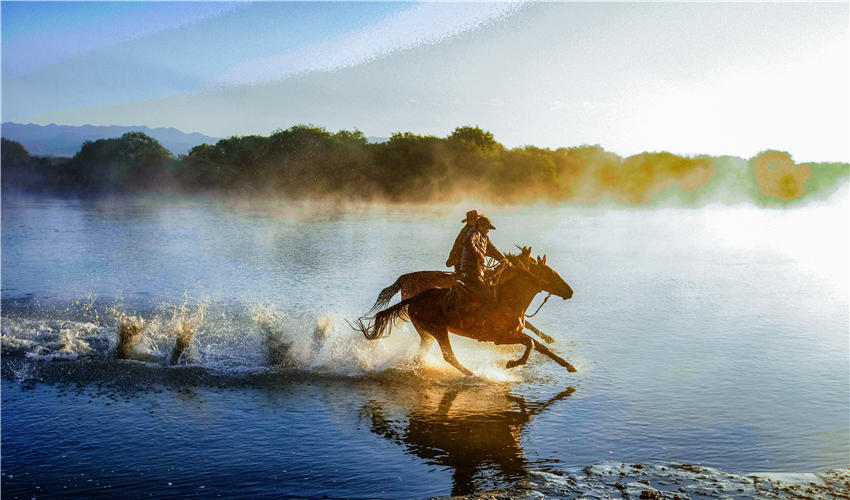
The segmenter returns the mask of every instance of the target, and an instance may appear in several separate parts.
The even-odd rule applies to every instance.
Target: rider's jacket
[[[489,256],[500,260],[504,258],[491,242],[488,236],[481,233],[476,228],[472,228],[467,233],[463,244],[461,260],[461,273],[465,276],[484,278],[484,265],[485,257]]]
[[[457,236],[446,263],[446,267],[460,266],[461,262],[464,241],[469,232],[475,228],[469,225],[465,225],[460,231]]]

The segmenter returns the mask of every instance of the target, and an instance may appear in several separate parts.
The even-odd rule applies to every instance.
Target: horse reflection
[[[527,475],[527,462],[520,441],[524,427],[533,418],[576,390],[570,387],[546,401],[528,403],[521,397],[510,395],[507,390],[467,386],[447,389],[441,394],[439,388],[424,392],[420,403],[414,403],[408,415],[393,415],[396,406],[410,406],[410,399],[397,393],[389,394],[390,402],[371,401],[363,408],[363,413],[371,422],[371,431],[403,446],[410,452],[430,463],[450,467],[453,471],[452,496],[476,492],[476,484],[491,473],[511,484]]]

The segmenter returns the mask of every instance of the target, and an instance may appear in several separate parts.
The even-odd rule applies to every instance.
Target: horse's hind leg
[[[507,361],[506,368],[509,369],[520,365],[524,365],[527,361],[529,357],[531,351],[535,346],[534,340],[529,337],[524,337],[526,338],[521,339],[520,343],[526,346],[526,350],[520,358],[516,360]]]
[[[435,339],[423,326],[413,319],[412,322],[416,330],[420,337],[420,342],[418,351],[416,357],[416,363],[420,365],[422,364],[424,356],[433,343]]]
[[[429,330],[437,341],[441,349],[445,361],[452,365],[467,376],[473,376],[472,372],[459,363],[454,354],[449,339],[448,330],[444,327],[439,330]]]

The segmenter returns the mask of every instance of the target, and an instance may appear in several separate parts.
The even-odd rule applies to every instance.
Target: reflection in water
[[[573,393],[575,389],[570,387],[544,402],[526,402],[523,398],[509,394],[509,387],[484,387],[462,386],[458,387],[429,387],[419,390],[418,397],[395,388],[386,391],[365,405],[361,414],[371,422],[371,431],[405,447],[407,451],[433,464],[449,467],[453,470],[452,495],[470,494],[481,488],[479,482],[487,472],[496,473],[500,482],[511,484],[526,476],[527,462],[520,441],[524,427],[532,418]]]

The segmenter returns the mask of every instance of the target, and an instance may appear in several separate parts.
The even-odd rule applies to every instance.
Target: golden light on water
[[[709,240],[723,249],[744,250],[750,253],[777,256],[810,281],[816,278],[821,285],[825,296],[846,297],[848,293],[848,252],[850,248],[848,225],[848,192],[846,187],[829,200],[790,210],[767,211],[753,207],[714,207],[706,209],[703,219],[706,225]],[[784,177],[803,175],[786,164],[778,167],[775,172],[785,169]]]
[[[455,335],[450,335],[450,339],[454,353],[460,362],[472,371],[476,377],[492,382],[513,382],[522,380],[522,369],[508,369],[504,367],[508,360],[519,358],[524,347],[496,346],[490,343],[480,342]],[[444,380],[464,378],[464,375],[445,361],[437,344],[431,346],[423,357],[423,371],[428,375],[437,375]]]

